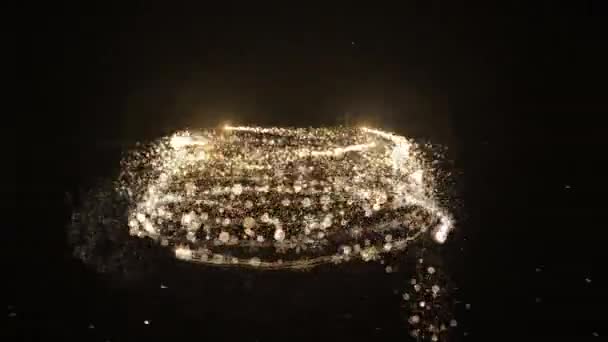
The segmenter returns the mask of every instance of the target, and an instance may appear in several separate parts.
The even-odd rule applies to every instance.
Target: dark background
[[[161,279],[123,283],[101,277],[71,258],[64,230],[69,214],[64,194],[92,186],[96,177],[107,177],[115,171],[122,147],[187,127],[213,127],[228,122],[235,124],[318,126],[346,123],[370,125],[446,146],[448,157],[454,161],[459,227],[441,250],[448,275],[459,288],[457,299],[473,304],[470,312],[455,308],[460,325],[453,335],[455,340],[600,340],[606,337],[605,221],[603,212],[604,126],[600,119],[606,112],[606,6],[599,1],[577,1],[568,6],[551,2],[483,8],[441,4],[433,1],[390,8],[370,4],[369,8],[331,7],[304,8],[299,4],[287,9],[257,6],[169,6],[143,2],[118,5],[25,5],[17,31],[18,75],[25,85],[16,117],[24,123],[16,141],[15,167],[17,220],[8,228],[8,288],[9,340],[37,340],[54,335],[76,340],[141,340],[154,337],[260,341],[298,337],[346,340],[404,338],[407,334],[403,310],[398,307],[401,280],[382,276],[382,269],[344,270],[322,269],[311,274],[256,274],[232,271],[178,269]],[[168,283],[169,289],[159,290],[160,282]]]

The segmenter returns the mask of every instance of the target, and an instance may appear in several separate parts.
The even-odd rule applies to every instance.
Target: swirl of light
[[[375,260],[385,253],[393,253],[404,250],[410,242],[427,234],[438,243],[445,243],[454,221],[437,199],[434,177],[417,144],[401,136],[370,128],[271,128],[226,126],[221,130],[183,131],[132,152],[123,161],[118,190],[129,195],[127,219],[129,234],[141,238],[150,238],[173,251],[176,258],[191,262],[224,266],[235,265],[267,269],[304,268],[330,262],[337,263],[354,259]]]

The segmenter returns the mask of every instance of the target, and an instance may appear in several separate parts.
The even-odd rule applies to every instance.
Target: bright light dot
[[[305,207],[309,207],[311,205],[311,201],[310,198],[307,197],[302,200],[302,206]]]
[[[222,231],[219,235],[219,239],[222,243],[226,243],[228,242],[230,238],[230,234],[228,232]]]
[[[147,325],[151,324],[150,323],[150,321],[148,320],[144,320],[144,324]]]
[[[243,192],[243,188],[242,185],[237,183],[238,184],[234,184],[232,188],[232,193],[237,196],[241,194]]]
[[[274,235],[274,239],[278,241],[283,241],[285,237],[285,232],[281,229],[279,228],[275,230]]]
[[[170,139],[170,144],[172,148],[177,149],[190,145],[192,142],[192,138],[189,136],[181,136],[175,135]]]
[[[246,217],[243,221],[243,227],[247,229],[251,229],[254,228],[256,223],[254,218],[250,217]]]
[[[176,258],[184,260],[190,260],[192,257],[192,252],[187,246],[185,247],[177,247],[175,250],[175,254]]]
[[[423,171],[424,170],[420,169],[411,174],[410,178],[416,183],[418,184],[422,184],[423,182]]]
[[[437,226],[434,231],[433,236],[436,242],[440,243],[444,243],[446,241],[448,234],[452,227],[452,223],[450,219],[449,218],[445,216],[441,216],[440,222]]]

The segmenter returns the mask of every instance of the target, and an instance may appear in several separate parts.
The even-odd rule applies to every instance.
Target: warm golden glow
[[[123,184],[135,201],[129,216],[129,231],[134,236],[151,238],[173,248],[177,258],[194,262],[228,265],[238,264],[266,268],[305,267],[326,262],[339,262],[355,258],[372,261],[381,254],[405,249],[409,242],[427,232],[437,243],[444,243],[453,224],[449,214],[439,207],[434,197],[434,184],[415,143],[401,136],[365,127],[359,129],[339,128],[297,129],[232,126],[225,124],[222,130],[233,132],[228,136],[211,130],[195,135],[189,132],[180,132],[157,143],[152,149],[154,153],[142,153],[122,172],[131,173],[140,181],[135,184]],[[279,254],[292,254],[291,258],[261,259],[259,255],[246,252],[250,249],[272,249]],[[141,171],[141,165],[148,165],[147,171]],[[225,254],[226,249],[233,249],[235,253]],[[342,236],[339,243],[334,242],[337,236]]]

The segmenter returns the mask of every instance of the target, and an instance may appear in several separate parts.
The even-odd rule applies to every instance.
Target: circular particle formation
[[[443,244],[453,226],[451,217],[436,198],[434,174],[418,145],[404,137],[371,128],[271,128],[227,126],[220,130],[182,131],[132,151],[124,158],[117,188],[129,198],[128,227],[130,235],[142,238],[150,238],[173,250],[177,258],[193,262],[218,265],[239,265],[260,268],[303,268],[329,262],[337,263],[353,259],[373,260],[385,253],[392,253],[405,249],[409,242],[427,233],[436,242]]]

